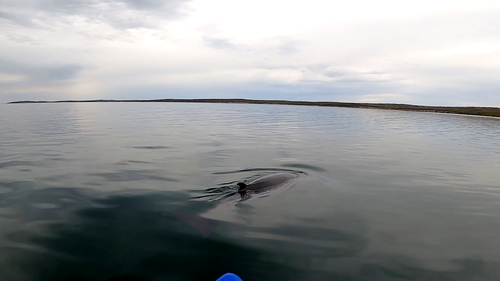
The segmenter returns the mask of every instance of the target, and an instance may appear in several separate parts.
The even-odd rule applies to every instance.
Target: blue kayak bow
[[[236,275],[232,273],[227,273],[218,279],[216,280],[219,281],[244,281],[241,278]]]

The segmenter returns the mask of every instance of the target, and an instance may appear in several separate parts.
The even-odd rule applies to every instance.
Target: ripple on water
[[[459,280],[500,281],[500,239],[500,205],[498,201],[500,124],[497,119],[393,111],[270,105],[135,103],[95,103],[0,106],[0,280],[134,280],[215,280],[228,270],[237,273],[245,280],[358,280]],[[221,196],[235,194],[238,181],[249,182],[273,173],[297,173],[302,179],[297,185],[281,193],[274,189],[269,197],[244,201],[193,199],[196,195]]]
[[[175,182],[179,181],[175,179],[151,174],[151,171],[137,170],[121,170],[123,171],[104,173],[94,173],[88,175],[94,176],[101,177],[108,181],[113,182],[119,182],[123,181],[125,182],[129,181],[152,180],[164,181]]]
[[[163,146],[136,146],[132,148],[139,149],[150,150],[154,150],[167,149],[171,147]]]

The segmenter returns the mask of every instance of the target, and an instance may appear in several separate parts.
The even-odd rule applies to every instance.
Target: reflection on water
[[[15,204],[10,215],[3,218],[17,218],[21,229],[6,234],[2,254],[6,271],[2,272],[4,279],[14,279],[26,276],[31,280],[106,280],[122,280],[118,277],[140,277],[144,280],[214,280],[227,271],[237,272],[247,280],[268,279],[299,280],[313,274],[328,275],[319,268],[304,275],[298,267],[304,267],[304,262],[310,263],[317,259],[354,255],[364,246],[362,237],[332,229],[284,225],[268,228],[233,225],[196,216],[213,206],[202,202],[190,202],[188,196],[180,192],[168,192],[138,195],[110,195],[92,199],[75,189],[45,189],[39,192],[19,195],[14,198],[6,197],[2,205],[7,201]],[[280,251],[272,241],[288,246],[286,251]],[[217,227],[219,231],[207,234],[210,227]],[[38,202],[55,202],[43,204],[47,207],[40,207]],[[257,239],[260,235],[267,239]]]
[[[465,116],[372,110],[258,105],[188,104],[49,104],[0,106],[0,280],[215,280],[225,272],[234,272],[246,280],[499,280],[500,276],[500,205],[498,200],[500,193],[500,120]],[[280,172],[296,174],[300,180],[291,185],[265,189],[264,195],[245,200],[239,198],[237,182],[251,183]]]

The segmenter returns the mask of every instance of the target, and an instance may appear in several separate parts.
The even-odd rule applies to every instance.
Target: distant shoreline
[[[338,107],[353,108],[383,109],[390,110],[398,110],[407,111],[426,112],[445,113],[471,115],[496,117],[500,117],[500,108],[496,107],[456,107],[434,106],[426,106],[402,104],[368,103],[327,102],[297,101],[275,100],[262,100],[240,99],[155,99],[153,100],[72,100],[50,101],[17,101],[7,103],[9,104],[58,103],[76,103],[105,102],[150,102],[205,103],[228,103],[251,104],[267,104],[290,105],[313,106]]]

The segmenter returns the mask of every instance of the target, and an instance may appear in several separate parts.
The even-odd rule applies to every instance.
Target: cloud
[[[236,50],[241,49],[239,46],[233,43],[228,39],[226,38],[208,37],[204,37],[203,40],[206,45],[211,48],[218,49],[232,50]]]
[[[280,38],[279,37],[277,45],[276,43],[276,49],[279,54],[286,55],[294,54],[300,51],[300,47],[304,45],[304,43],[298,40],[287,38]]]
[[[20,0],[18,1],[9,1],[0,7],[0,18],[9,23],[15,25],[48,29],[53,29],[55,24],[75,25],[77,23],[82,21],[91,24],[105,24],[116,29],[125,29],[148,28],[153,29],[161,27],[164,21],[169,21],[178,19],[185,15],[187,7],[185,5],[192,0],[109,0],[105,1],[91,0]]]
[[[55,81],[59,81],[72,79],[76,77],[85,67],[81,65],[68,64],[66,65],[54,65],[50,66],[44,65],[41,66],[37,65],[29,65],[18,63],[0,58],[0,72],[15,75],[15,74],[24,76],[29,77],[33,80]]]
[[[320,83],[331,84],[335,83],[339,86],[345,86],[351,84],[368,84],[372,85],[376,83],[394,83],[392,84],[404,83],[405,79],[391,72],[372,70],[357,69],[354,67],[336,66],[322,63],[324,64],[314,64],[305,66],[302,71],[303,77],[303,81],[307,83]]]
[[[249,54],[267,54],[285,56],[295,54],[299,52],[304,43],[299,40],[288,38],[277,37],[265,38],[249,43],[236,43],[234,39],[227,38],[222,36],[217,36],[203,35],[202,40],[207,47],[219,50],[234,52],[237,51]]]
[[[169,17],[172,13],[178,15],[180,10],[181,6],[187,2],[184,0],[122,0],[121,2],[125,3],[129,6],[139,10],[166,10],[170,12]]]
[[[33,45],[38,45],[39,43],[38,41],[28,36],[21,36],[10,34],[8,35],[7,36],[8,40],[19,43],[30,43]]]
[[[22,13],[13,12],[8,8],[10,7],[0,7],[0,22],[3,21],[9,23],[26,27],[32,27],[33,25],[31,21],[31,17],[29,17],[26,13],[20,14]]]
[[[381,0],[375,4],[367,0],[358,0],[351,2],[314,0],[293,2],[256,0],[244,2],[224,0],[4,0],[0,7],[0,82],[2,93],[65,93],[70,98],[118,98],[122,95],[130,98],[163,97],[231,97],[358,101],[367,100],[454,104],[467,102],[472,104],[499,105],[500,43],[498,39],[500,2],[480,0],[474,2],[460,1],[451,6],[438,1],[424,0],[413,6],[393,0]]]
[[[288,36],[265,36],[251,40],[238,36],[238,38],[227,36],[218,24],[206,24],[208,25],[203,25],[198,28],[199,35],[202,39],[203,44],[207,47],[221,51],[228,51],[233,53],[237,51],[244,55],[251,55],[260,54],[286,56],[300,53],[302,47],[306,45],[304,41]]]
[[[0,94],[5,93],[19,92],[28,93],[34,91],[54,91],[57,87],[66,86],[74,81],[87,66],[75,64],[49,65],[36,65],[19,63],[0,58],[0,86],[2,90]]]

